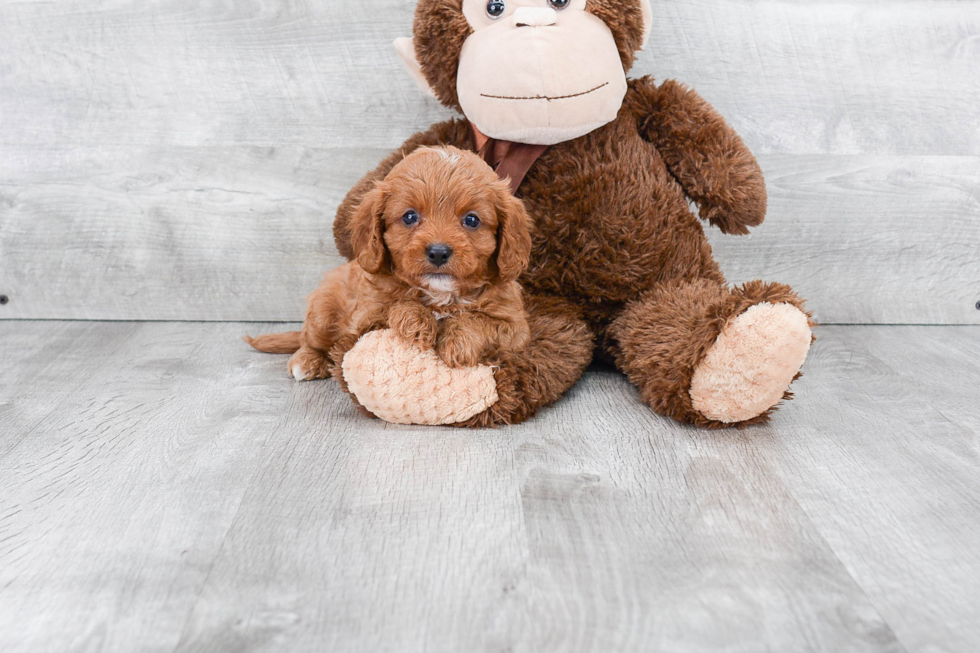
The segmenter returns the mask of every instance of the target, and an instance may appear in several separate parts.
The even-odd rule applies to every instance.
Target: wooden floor
[[[284,358],[251,353],[237,338],[245,332],[272,331],[278,325],[0,321],[0,651],[196,651],[381,652],[872,651],[971,652],[980,645],[980,327],[823,327],[794,400],[767,426],[720,434],[684,427],[649,412],[619,373],[593,368],[568,397],[526,425],[493,431],[400,427],[365,419],[331,381],[298,385],[286,378]]]

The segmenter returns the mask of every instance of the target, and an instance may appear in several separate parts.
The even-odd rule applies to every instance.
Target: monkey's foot
[[[800,370],[809,350],[812,338],[807,316],[797,308],[789,304],[760,303],[751,307],[726,325],[694,372],[690,390],[693,407],[707,418],[726,423],[744,422],[761,415],[779,402]]]
[[[488,365],[455,369],[446,365],[433,350],[424,350],[407,343],[389,329],[366,333],[345,356],[342,365],[343,377],[350,391],[364,408],[385,421],[402,424],[435,425],[453,424],[465,421],[484,411],[499,400],[493,370]]]

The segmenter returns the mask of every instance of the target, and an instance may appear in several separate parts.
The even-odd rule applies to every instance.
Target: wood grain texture
[[[793,438],[784,438],[779,429],[770,429],[775,445],[770,459],[790,491],[908,650],[950,652],[976,650],[980,644],[980,417],[980,330],[974,327],[936,329],[927,327],[851,328],[824,328],[798,392],[802,400],[793,406]]]
[[[739,283],[759,278],[789,283],[804,299],[823,323],[866,324],[980,324],[980,157],[939,157],[795,156],[761,157],[771,201],[767,221],[747,237],[728,237],[713,229],[706,230],[716,255],[730,281]]]
[[[687,82],[719,109],[756,153],[938,155],[977,155],[980,150],[980,124],[975,113],[980,94],[975,72],[980,62],[980,1],[928,0],[767,1],[738,0],[658,1],[653,1],[654,25],[648,50],[640,57],[634,70]]]
[[[294,148],[190,148],[135,152],[130,149],[7,148],[2,168],[9,181],[0,185],[0,291],[11,298],[0,315],[16,318],[224,320],[233,319],[302,319],[306,295],[316,287],[324,271],[343,263],[334,247],[331,229],[335,209],[349,188],[380,158],[381,152]]]
[[[620,375],[607,371],[592,373],[567,399],[528,426],[478,433],[361,424],[353,431],[305,442],[283,440],[243,505],[181,640],[180,652],[219,650],[372,651],[621,651],[746,650],[900,651],[902,646],[805,519],[746,438],[704,438],[644,410]],[[311,412],[304,430],[321,430],[325,415]]]
[[[237,2],[71,0],[54,3],[0,1],[0,143],[62,145],[220,145],[360,147],[394,148],[416,130],[449,114],[434,101],[426,100],[402,70],[390,42],[411,32],[413,0],[383,0],[316,3],[264,0]],[[668,0],[655,2],[650,44],[634,68],[634,73],[676,78],[692,85],[730,119],[757,153],[939,155],[976,155],[980,148],[980,127],[976,120],[980,89],[975,79],[980,53],[980,4],[977,0],[831,1]]]
[[[356,180],[387,153],[383,150],[342,150],[311,148],[181,148],[135,152],[128,148],[5,148],[0,159],[0,245],[0,292],[11,297],[0,318],[191,320],[298,320],[303,316],[305,296],[316,287],[324,271],[342,264],[329,231],[336,206]],[[760,278],[793,284],[824,323],[911,323],[978,324],[980,292],[980,157],[846,157],[778,155],[761,157],[771,196],[768,220],[749,237],[731,237],[706,228],[723,269],[735,283]]]
[[[792,402],[768,426],[721,434],[687,428],[651,414],[621,374],[594,367],[566,398],[526,425],[489,432],[393,426],[361,417],[332,381],[297,385],[285,375],[283,357],[256,355],[236,339],[256,325],[0,323],[0,543],[0,649],[7,651],[476,651],[968,651],[980,648],[980,518],[980,415],[976,410],[978,327],[825,327]]]
[[[354,181],[411,133],[449,115],[412,86],[389,44],[409,31],[414,3],[407,0],[313,3],[260,0],[244,2],[81,0],[52,3],[0,0],[0,287],[11,299],[0,319],[293,320],[302,316],[303,300],[325,270],[341,263],[328,236],[333,211]],[[689,82],[730,120],[762,159],[773,200],[768,224],[747,240],[711,235],[720,260],[734,282],[759,277],[791,283],[809,299],[820,320],[830,323],[980,323],[980,195],[976,181],[980,174],[980,86],[974,77],[980,61],[980,1],[752,2],[748,1],[654,2],[654,32],[634,71]]]
[[[6,651],[173,651],[187,614],[201,588],[251,476],[261,461],[262,446],[280,416],[257,392],[252,368],[227,366],[228,345],[216,347],[211,335],[227,344],[240,329],[230,327],[209,331],[196,326],[120,324],[32,324],[4,323],[0,361],[15,361],[12,369],[3,369],[0,401],[0,648]]]

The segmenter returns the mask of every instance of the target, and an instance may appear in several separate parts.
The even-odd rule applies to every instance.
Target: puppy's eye
[[[481,221],[476,214],[470,213],[465,216],[463,220],[463,224],[466,228],[473,229],[477,229],[481,225]]]
[[[502,0],[490,0],[487,5],[486,10],[488,15],[493,19],[501,18],[506,9],[506,3]]]
[[[418,223],[419,219],[417,212],[413,210],[409,210],[403,215],[402,220],[405,226],[413,226]]]
[[[549,0],[550,5],[557,10],[561,10],[566,8],[569,4],[569,0]]]

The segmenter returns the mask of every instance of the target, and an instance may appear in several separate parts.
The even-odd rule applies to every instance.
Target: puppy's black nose
[[[426,251],[429,262],[438,267],[440,267],[446,263],[450,258],[452,254],[452,250],[448,245],[442,244],[434,244],[428,246]]]

